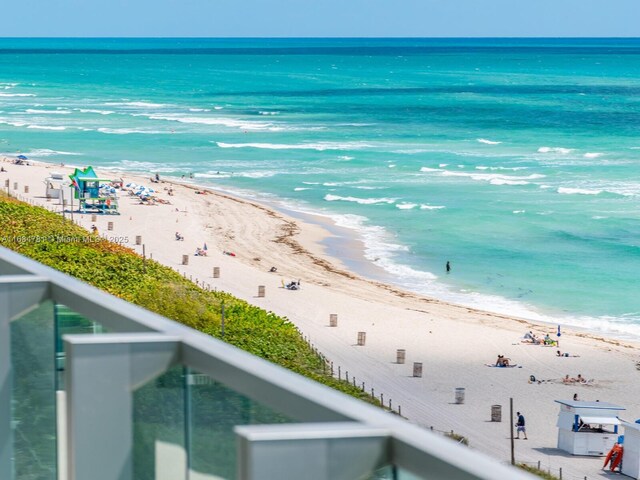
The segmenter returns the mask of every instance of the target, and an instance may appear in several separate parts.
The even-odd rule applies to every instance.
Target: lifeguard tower
[[[616,442],[618,438],[618,426],[622,423],[618,416],[625,408],[606,402],[595,402],[554,400],[561,405],[557,423],[558,429],[558,440],[557,447],[573,455],[598,456],[605,456]]]
[[[82,170],[76,168],[73,174],[69,175],[74,189],[74,196],[79,202],[79,212],[85,213],[119,214],[117,192],[115,188],[110,187],[111,180],[104,178],[98,178],[92,167],[90,166]]]

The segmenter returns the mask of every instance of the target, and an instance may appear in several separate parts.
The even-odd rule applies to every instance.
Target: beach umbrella
[[[17,158],[21,160],[27,160],[28,158],[26,156],[22,155],[18,155]]]

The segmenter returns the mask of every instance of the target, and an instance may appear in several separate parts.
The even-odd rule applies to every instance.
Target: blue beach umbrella
[[[28,158],[26,156],[22,155],[18,155],[17,158],[21,160],[27,160]]]

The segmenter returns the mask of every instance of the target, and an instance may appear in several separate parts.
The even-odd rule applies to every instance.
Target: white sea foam
[[[517,214],[521,214],[527,212],[524,210],[513,210],[513,212],[511,213]]]
[[[206,112],[211,111],[210,109],[200,108],[189,108],[189,111],[192,112]]]
[[[96,130],[101,133],[108,134],[120,135],[133,134],[165,134],[170,133],[165,131],[149,130],[145,130],[126,128],[109,128],[103,127]]]
[[[493,178],[495,179],[491,179],[489,183],[493,185],[526,185],[531,183],[523,180],[509,180],[497,178]]]
[[[293,191],[302,191],[309,190],[312,188],[306,187],[297,187],[293,189],[295,190]]]
[[[540,153],[553,153],[566,154],[571,153],[574,149],[570,149],[561,147],[547,147],[546,146],[538,148],[537,152]]]
[[[341,196],[328,194],[324,196],[324,200],[329,201],[339,201],[352,202],[365,205],[374,204],[393,204],[398,200],[394,198],[361,198],[349,196]]]
[[[262,115],[270,116],[271,115],[278,115],[281,113],[278,111],[259,111],[259,114]]]
[[[348,161],[351,160],[352,160],[356,157],[350,156],[339,156],[338,158],[342,160]]]
[[[495,185],[525,185],[529,183],[528,180],[540,179],[546,176],[542,174],[533,174],[526,176],[512,176],[500,174],[486,173],[456,172],[457,171],[444,171],[440,173],[444,176],[455,177],[467,177],[477,181],[487,181]]]
[[[0,119],[0,124],[11,125],[11,126],[20,127],[28,125],[24,122],[15,122],[9,121],[5,119]]]
[[[322,183],[318,182],[312,182],[304,181],[301,183],[308,185],[319,185]]]
[[[116,112],[110,110],[90,109],[73,109],[82,113],[94,113],[104,115],[110,115],[115,113]]]
[[[31,157],[40,157],[57,156],[61,155],[68,156],[77,156],[82,155],[81,153],[61,151],[52,150],[48,149],[34,149],[25,153],[26,156]]]
[[[584,154],[585,159],[586,158],[597,158],[603,155],[602,153],[592,152],[588,152]]]
[[[235,174],[238,176],[248,178],[264,178],[271,177],[276,175],[281,172],[269,171],[254,171],[250,172],[242,172]]]
[[[425,204],[421,204],[420,207],[421,210],[438,210],[446,208],[445,206],[437,206]]]
[[[141,115],[153,120],[158,120],[173,121],[181,123],[192,124],[209,125],[222,126],[232,128],[237,128],[245,130],[262,130],[267,129],[274,124],[269,123],[243,120],[225,117],[209,117],[187,116],[180,114],[174,114],[166,113],[164,114],[143,114]]]
[[[422,172],[443,172],[443,170],[442,169],[438,169],[427,167],[421,167],[420,170]]]
[[[493,141],[481,138],[480,138],[475,140],[477,140],[477,142],[489,145],[497,145],[503,143],[499,141]]]
[[[395,164],[390,164],[389,163],[388,168],[396,168],[397,165]]]
[[[32,124],[27,126],[27,128],[31,129],[52,130],[57,131],[66,130],[67,127],[63,126],[52,126],[40,125]]]
[[[352,188],[354,188],[364,190],[377,190],[386,189],[389,187],[379,186],[356,186]]]
[[[49,110],[31,109],[27,109],[26,108],[25,113],[30,114],[57,114],[61,115],[66,114],[71,114],[72,112],[68,110]]]
[[[138,101],[134,101],[132,102],[107,102],[103,105],[110,106],[122,106],[129,107],[150,108],[162,108],[170,105],[150,102]]]
[[[442,168],[446,167],[450,164],[444,163],[442,163],[438,165],[440,166],[438,167]]]
[[[264,149],[285,150],[290,149],[313,150],[319,151],[332,150],[350,150],[366,148],[371,146],[370,144],[359,142],[343,142],[345,143],[331,142],[305,143],[301,144],[285,144],[263,143],[236,143],[236,144],[220,142],[213,142],[221,148],[253,148]]]
[[[589,189],[578,188],[560,187],[557,189],[557,193],[564,194],[572,194],[593,195],[597,195],[603,192],[601,190]]]
[[[1,93],[0,91],[0,97],[36,97],[36,95],[35,94],[17,93]]]
[[[403,210],[408,210],[413,209],[419,205],[415,203],[404,202],[402,203],[395,204],[396,208]]]
[[[207,173],[198,173],[194,174],[194,177],[199,178],[229,178],[232,176],[229,174],[216,172],[216,173],[209,172]]]

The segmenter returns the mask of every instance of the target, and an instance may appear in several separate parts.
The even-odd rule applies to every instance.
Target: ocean
[[[341,241],[363,239],[368,267],[352,258],[344,261],[355,269],[416,292],[472,307],[625,336],[640,337],[640,297],[637,293],[640,264],[640,39],[0,39],[0,152],[55,163],[91,165],[179,178],[262,200],[289,211],[315,214],[337,223],[344,237],[327,242],[328,253],[339,254]]]

